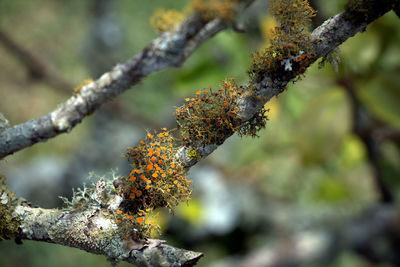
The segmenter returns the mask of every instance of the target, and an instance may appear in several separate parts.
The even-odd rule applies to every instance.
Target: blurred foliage
[[[353,129],[352,104],[344,87],[338,83],[339,79],[351,80],[357,96],[368,112],[387,126],[400,130],[400,42],[399,18],[391,12],[367,27],[367,32],[358,34],[341,45],[341,63],[337,74],[330,65],[321,70],[314,63],[301,81],[289,85],[286,91],[265,105],[270,109],[267,127],[256,139],[233,136],[198,166],[193,167],[189,174],[194,180],[194,197],[189,203],[179,206],[174,217],[160,210],[157,223],[166,230],[161,237],[173,245],[205,252],[205,257],[199,262],[199,266],[209,266],[212,262],[234,255],[243,255],[262,245],[270,244],[283,237],[292,228],[301,229],[314,222],[341,221],[376,203],[378,198],[365,145]],[[151,75],[115,100],[125,108],[124,114],[113,114],[103,109],[86,119],[71,132],[19,152],[0,162],[0,171],[8,177],[11,190],[35,203],[56,207],[57,193],[50,190],[57,188],[69,193],[72,186],[80,186],[88,168],[100,172],[117,166],[129,166],[119,154],[143,137],[146,129],[154,128],[155,123],[161,127],[174,127],[174,107],[182,104],[185,98],[209,86],[215,87],[225,78],[235,77],[238,84],[246,82],[246,71],[250,65],[250,55],[255,48],[265,46],[269,27],[275,23],[265,14],[266,2],[261,1],[264,8],[251,9],[246,21],[251,22],[248,33],[239,34],[229,30],[219,34],[200,47],[180,69],[168,69]],[[3,0],[0,4],[0,28],[37,56],[54,72],[75,86],[92,74],[87,62],[83,60],[93,21],[92,7],[95,1]],[[67,99],[68,94],[32,79],[19,61],[0,45],[0,110],[13,125],[45,114]],[[158,8],[183,10],[187,0],[155,0],[144,2],[121,0],[114,6],[123,35],[122,46],[110,67],[135,55],[158,35],[150,27],[149,19]],[[105,258],[70,248],[28,241],[19,247],[10,241],[0,243],[0,266],[109,266]],[[388,139],[381,142],[379,164],[384,180],[395,195],[400,196],[400,145],[398,139]],[[45,162],[52,167],[54,175],[42,180],[43,184],[35,187],[50,189],[32,193],[28,187]],[[321,16],[328,17],[343,11],[345,0],[318,1]],[[349,251],[329,266],[362,266],[365,262]],[[56,180],[57,166],[63,166],[67,175],[61,172]],[[65,160],[63,165],[54,165],[54,157]],[[121,120],[129,113],[139,120]]]

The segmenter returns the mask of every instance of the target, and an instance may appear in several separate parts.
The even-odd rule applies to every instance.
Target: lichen
[[[65,197],[60,196],[59,198],[63,201],[65,206],[64,208],[67,209],[74,210],[82,208],[86,206],[91,200],[90,196],[93,192],[93,188],[88,188],[85,183],[84,185],[83,183],[83,188],[72,189],[72,196],[71,200]]]
[[[182,201],[187,201],[191,195],[190,181],[186,178],[187,171],[175,157],[179,146],[171,132],[164,127],[161,132],[148,133],[145,139],[141,141],[138,146],[132,148],[128,146],[126,156],[131,163],[132,169],[128,177],[123,177],[120,181],[118,188],[117,193],[123,196],[124,200],[121,204],[120,209],[115,212],[115,217],[120,229],[124,232],[123,236],[127,235],[132,235],[137,238],[148,237],[152,230],[156,230],[160,227],[150,219],[149,215],[155,208],[166,207],[171,210]]]
[[[201,159],[201,156],[198,150],[193,148],[191,148],[188,152],[187,154],[190,159],[192,160],[196,160]]]
[[[303,73],[310,64],[314,56],[313,48],[310,46],[311,35],[309,28],[311,20],[315,13],[306,0],[271,0],[269,10],[279,24],[272,30],[269,47],[255,53],[252,58],[252,65],[248,72],[254,83],[258,82],[267,75],[271,77],[284,77],[288,72],[293,77]]]
[[[236,16],[237,11],[238,1],[236,0],[193,0],[191,4],[194,10],[198,12],[202,17],[203,19],[207,20],[211,20],[215,18],[220,18],[226,22],[233,21]]]
[[[0,132],[8,128],[9,128],[9,122],[0,111]]]
[[[87,85],[94,82],[92,78],[89,78],[82,81],[82,82],[73,89],[73,95],[76,95],[80,93],[82,88]]]
[[[238,116],[237,102],[242,96],[246,89],[245,87],[237,85],[234,79],[229,79],[224,81],[218,90],[213,91],[211,86],[207,89],[196,92],[196,96],[185,99],[186,103],[176,109],[176,119],[184,145],[188,147],[194,146],[198,146],[206,144],[215,144],[220,145],[239,128],[241,122]]]
[[[7,185],[5,176],[0,174],[0,241],[14,238],[18,235],[19,231],[19,227],[21,223],[19,217],[14,215],[15,208],[17,207],[20,201],[14,198],[16,194],[11,193]]]
[[[176,10],[170,9],[172,10],[166,10],[162,8],[158,8],[154,13],[150,19],[150,26],[154,29],[160,32],[170,31],[174,29],[176,25],[183,21],[184,17],[184,14]]]

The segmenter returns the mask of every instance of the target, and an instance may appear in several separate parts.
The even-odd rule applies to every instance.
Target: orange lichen
[[[238,129],[240,121],[237,117],[236,103],[237,99],[241,96],[244,91],[244,87],[237,86],[233,80],[225,80],[219,90],[214,92],[211,90],[198,91],[195,98],[191,98],[188,103],[176,109],[176,117],[183,143],[188,146],[192,145],[209,144],[221,144],[224,140]]]
[[[138,238],[148,236],[150,229],[159,229],[145,222],[148,212],[160,207],[167,207],[171,209],[182,201],[189,199],[191,195],[190,181],[186,177],[186,171],[175,158],[179,144],[176,141],[172,134],[166,129],[158,133],[148,133],[145,139],[140,142],[138,146],[134,147],[128,147],[126,156],[132,164],[132,170],[127,178],[122,180],[123,185],[118,188],[120,194],[124,196],[123,208],[126,213],[133,218],[132,226],[140,231],[130,232]],[[174,181],[179,181],[179,187],[175,186]],[[123,213],[118,211],[118,215]]]

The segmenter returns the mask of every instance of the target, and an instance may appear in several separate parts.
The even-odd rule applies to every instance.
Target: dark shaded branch
[[[85,86],[55,110],[38,119],[28,121],[8,129],[0,133],[0,159],[19,150],[32,145],[38,142],[42,142],[59,134],[71,131],[85,117],[95,111],[98,107],[109,99],[115,97],[139,82],[144,77],[154,72],[170,67],[180,67],[189,56],[204,42],[219,32],[227,28],[227,25],[219,18],[210,21],[206,21],[198,14],[194,14],[188,18],[173,31],[162,33],[160,37],[156,39],[140,53],[133,58],[122,64],[115,66],[111,71],[104,74],[96,81]],[[242,0],[239,10],[244,9],[254,1],[252,0]]]
[[[394,198],[387,185],[384,183],[382,171],[379,161],[381,155],[379,146],[381,141],[376,138],[378,137],[375,133],[378,128],[383,128],[383,123],[372,117],[372,116],[365,108],[358,98],[354,90],[354,86],[351,80],[347,79],[343,79],[337,82],[344,87],[346,92],[349,97],[352,106],[353,124],[353,131],[361,140],[364,144],[367,151],[368,160],[371,166],[374,179],[374,182],[379,193],[381,202],[386,203],[393,203]]]
[[[9,52],[17,57],[24,65],[29,73],[30,77],[36,80],[40,80],[52,87],[54,87],[71,94],[73,86],[70,83],[59,77],[54,73],[50,71],[42,61],[32,53],[25,48],[20,45],[14,40],[4,31],[0,30],[0,42]]]
[[[62,91],[64,93],[71,94],[74,86],[61,78],[53,72],[49,72],[48,68],[40,58],[34,56],[34,53],[13,40],[4,32],[0,30],[0,41],[9,51],[13,55],[20,59],[27,71],[33,76],[35,80],[40,81],[50,86],[55,89]],[[115,101],[105,103],[104,107],[107,111],[119,114],[119,117],[126,121],[139,123],[152,128],[158,128],[165,127],[165,125],[160,125],[148,118],[143,117],[139,114],[132,112],[132,110],[125,107],[120,103]]]

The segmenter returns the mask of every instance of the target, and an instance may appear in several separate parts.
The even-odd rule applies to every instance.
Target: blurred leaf
[[[345,201],[350,199],[352,194],[347,185],[337,178],[327,177],[322,178],[318,180],[318,182],[315,186],[314,191],[310,197],[312,201],[322,202],[326,202],[331,204]]]
[[[266,114],[268,118],[268,120],[272,121],[276,120],[279,116],[280,111],[280,107],[279,100],[275,97],[268,102],[264,105],[265,110],[269,110]]]
[[[364,145],[357,136],[353,135],[350,135],[346,136],[342,143],[341,148],[340,158],[339,160],[341,165],[348,168],[356,165],[364,161],[365,161],[365,155],[366,153]]]
[[[173,91],[186,95],[192,94],[197,90],[211,86],[215,88],[220,85],[221,81],[227,78],[235,77],[236,80],[239,81],[246,77],[246,71],[250,63],[249,59],[250,49],[245,41],[244,37],[232,32],[222,32],[204,44],[185,62],[184,67],[176,71]]]
[[[367,33],[357,34],[356,38],[350,38],[343,44],[340,47],[342,62],[343,67],[344,65],[344,72],[362,73],[369,70],[378,57],[380,50],[380,40],[378,35],[371,32]]]
[[[188,204],[183,203],[176,208],[176,215],[181,217],[183,219],[189,223],[193,225],[198,225],[202,223],[203,219],[203,209],[200,203],[200,202],[193,198],[188,202]]]

